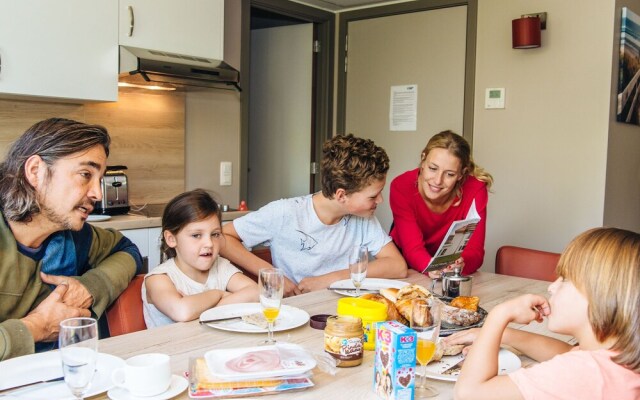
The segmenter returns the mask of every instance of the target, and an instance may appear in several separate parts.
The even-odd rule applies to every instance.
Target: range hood
[[[239,72],[224,61],[203,58],[160,51],[144,49],[126,46],[120,46],[120,72],[119,81],[137,85],[149,85],[154,83],[175,85],[179,86],[230,89],[241,91],[239,84]]]

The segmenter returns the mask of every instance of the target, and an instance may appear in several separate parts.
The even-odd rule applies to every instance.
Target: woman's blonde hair
[[[493,182],[493,177],[481,167],[476,165],[471,154],[471,149],[469,143],[461,136],[449,130],[445,130],[435,135],[431,138],[422,152],[420,166],[423,164],[427,156],[431,150],[438,148],[446,149],[457,158],[461,161],[461,169],[463,177],[456,183],[455,193],[458,198],[462,198],[462,186],[468,176],[472,176],[488,185],[486,186],[489,191]]]
[[[613,361],[638,373],[640,370],[640,234],[618,228],[597,228],[585,232],[572,240],[561,256],[556,271],[558,275],[572,282],[575,286],[589,300],[588,317],[596,338],[601,342],[611,339],[615,340],[611,349],[620,353],[613,357]]]

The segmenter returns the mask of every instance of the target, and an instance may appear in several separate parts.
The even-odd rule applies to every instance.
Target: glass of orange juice
[[[273,336],[273,329],[275,321],[278,317],[284,290],[284,276],[281,270],[271,268],[259,269],[258,283],[260,294],[260,300],[263,314],[268,324],[268,338],[262,343],[267,344],[274,344],[276,341]]]
[[[414,299],[412,303],[412,308],[410,324],[411,328],[417,333],[418,340],[416,348],[416,358],[418,363],[422,368],[422,378],[420,384],[415,384],[415,399],[432,397],[440,394],[434,386],[427,383],[426,374],[426,366],[431,360],[435,353],[440,330],[440,303],[432,299],[429,301],[425,299]]]

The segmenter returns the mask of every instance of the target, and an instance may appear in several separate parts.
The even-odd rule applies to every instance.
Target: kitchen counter
[[[161,215],[165,205],[148,205],[145,209],[138,211],[130,211],[128,214],[112,216],[109,220],[103,221],[88,221],[93,225],[102,228],[112,228],[117,230],[138,229],[161,227]],[[226,212],[222,212],[222,222],[231,221],[246,214],[251,211],[241,211],[233,210]]]

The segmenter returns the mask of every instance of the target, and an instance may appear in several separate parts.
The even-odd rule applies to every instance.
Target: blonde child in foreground
[[[227,260],[218,255],[225,242],[221,227],[221,211],[219,206],[205,190],[197,189],[177,196],[168,203],[162,216],[162,250],[168,260],[147,274],[142,289],[145,322],[148,328],[197,319],[203,311],[219,305],[246,302],[254,302],[258,300],[258,288],[256,283],[244,275]]]
[[[461,332],[445,339],[447,344],[472,343],[455,388],[455,399],[640,399],[640,234],[615,228],[597,228],[581,234],[570,243],[560,258],[557,269],[558,279],[549,286],[550,300],[538,295],[524,295],[501,304],[492,309],[481,329]],[[540,363],[528,368],[522,368],[506,376],[497,376],[498,364],[498,351],[501,344],[511,346]],[[510,322],[525,324],[535,321],[541,322],[547,316],[549,330],[575,337],[580,345],[574,347],[564,342],[545,336],[507,328]]]

